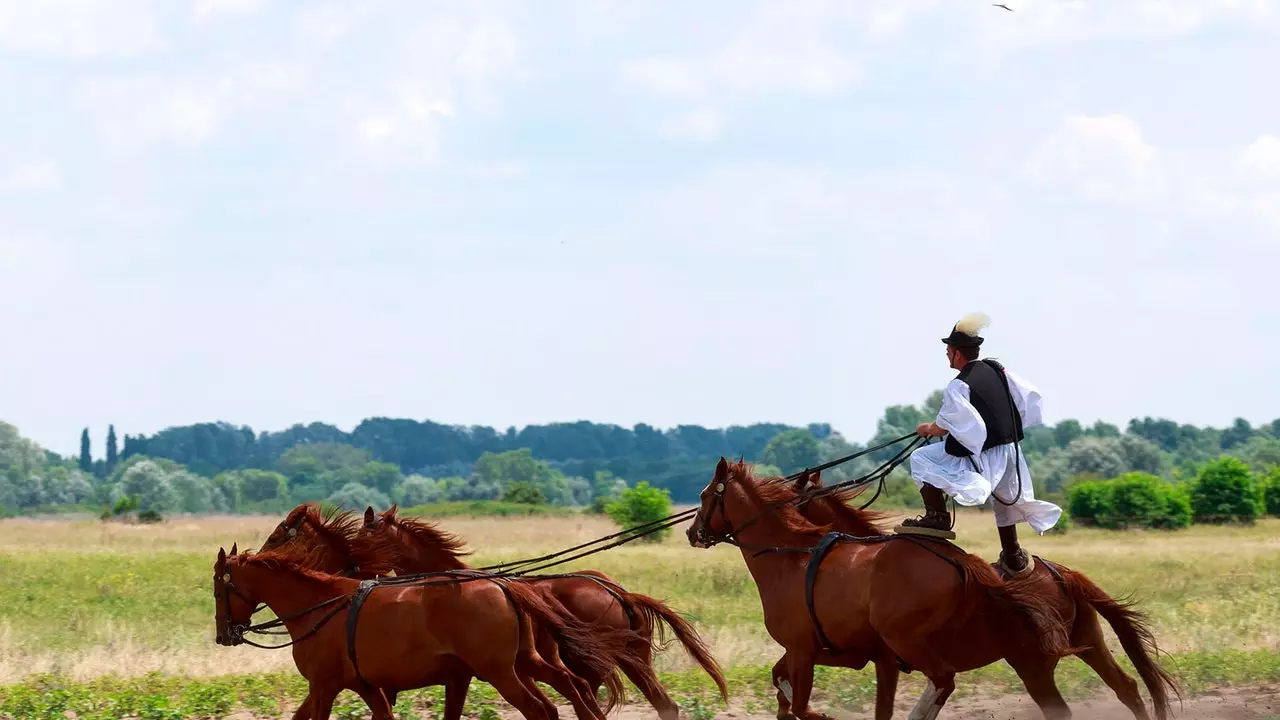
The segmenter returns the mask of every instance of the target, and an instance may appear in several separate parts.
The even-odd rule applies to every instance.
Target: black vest
[[[986,440],[982,448],[984,451],[996,446],[1020,441],[1024,438],[1021,416],[1015,405],[1001,365],[992,358],[968,362],[956,377],[969,387],[970,395],[969,400],[985,423],[987,432]],[[944,443],[947,454],[960,457],[973,455],[966,447],[949,435]]]

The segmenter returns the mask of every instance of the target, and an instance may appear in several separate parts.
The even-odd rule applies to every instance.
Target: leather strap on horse
[[[854,536],[838,532],[830,532],[823,536],[817,545],[807,551],[810,555],[805,577],[805,599],[809,614],[823,649],[835,656],[844,652],[834,645],[826,634],[818,617],[813,598],[818,572],[822,562],[835,544],[842,541],[865,542],[887,542],[893,540],[905,540],[910,541],[931,552],[953,566],[960,575],[963,586],[965,580],[963,568],[957,560],[943,553],[930,543],[943,543],[954,548],[953,544],[944,539],[910,535]]]
[[[356,634],[359,614],[360,610],[376,585],[376,580],[363,580],[352,595],[347,620],[347,637],[348,655],[357,678],[362,685],[368,690],[372,687],[363,676],[358,665],[356,645]]]

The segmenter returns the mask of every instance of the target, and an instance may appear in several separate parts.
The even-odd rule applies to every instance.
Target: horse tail
[[[973,555],[966,554],[958,558],[971,601],[968,605],[972,611],[984,600],[994,603],[1001,614],[1011,617],[1022,625],[1026,631],[1038,638],[1041,653],[1047,657],[1060,658],[1074,654],[1077,649],[1070,647],[1069,630],[1050,600],[1037,591],[1038,581],[1031,575],[1004,581],[988,563]]]
[[[724,701],[728,702],[727,684],[721,668],[704,641],[690,622],[662,602],[649,596],[637,593],[627,593],[626,600],[640,613],[642,626],[650,630],[651,638],[653,629],[657,629],[661,645],[665,646],[663,624],[669,627],[686,651],[714,681]]]
[[[549,631],[556,642],[565,666],[580,677],[600,678],[606,692],[603,710],[607,716],[624,698],[625,689],[617,667],[619,660],[624,657],[626,645],[637,637],[635,631],[588,626],[577,619],[553,596],[525,583],[509,582],[503,583],[508,595],[521,613],[539,626]]]
[[[1109,623],[1150,695],[1156,720],[1167,720],[1170,710],[1169,691],[1182,700],[1181,692],[1173,675],[1155,661],[1159,651],[1155,638],[1143,613],[1136,609],[1137,602],[1131,599],[1113,599],[1102,589],[1081,573],[1056,565],[1065,585],[1077,604],[1090,606]]]

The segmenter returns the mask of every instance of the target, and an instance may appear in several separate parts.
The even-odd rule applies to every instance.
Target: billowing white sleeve
[[[961,444],[976,455],[980,454],[987,437],[987,430],[984,421],[969,400],[969,387],[959,379],[952,379],[944,389],[943,398],[936,422],[939,427],[945,430]]]
[[[1038,388],[1006,368],[1005,372],[1009,383],[1009,388],[1014,400],[1015,405],[1021,415],[1024,428],[1043,424],[1042,407],[1042,397]]]

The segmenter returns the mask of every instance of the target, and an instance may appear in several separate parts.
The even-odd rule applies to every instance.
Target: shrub
[[[1070,486],[1067,491],[1068,503],[1068,511],[1073,518],[1090,522],[1096,522],[1099,517],[1108,517],[1114,515],[1110,485],[1104,481],[1088,481],[1078,483]]]
[[[1203,466],[1190,491],[1190,502],[1196,522],[1215,523],[1234,521],[1252,524],[1263,511],[1263,501],[1261,489],[1251,473],[1249,466],[1234,457],[1224,457]]]
[[[642,525],[663,519],[671,514],[671,499],[667,490],[650,486],[646,481],[641,481],[633,488],[629,488],[621,492],[617,499],[606,505],[606,511],[610,518],[625,529]],[[669,527],[661,531],[650,534],[643,538],[643,542],[657,542],[671,533]]]
[[[1264,505],[1266,513],[1273,516],[1280,516],[1280,465],[1272,468],[1262,481],[1264,498]]]
[[[530,483],[524,482],[512,482],[505,490],[501,498],[502,502],[535,505],[542,505],[547,504],[546,498],[540,488]]]
[[[1103,528],[1122,528],[1135,527],[1157,529],[1172,529],[1185,528],[1191,524],[1191,506],[1186,494],[1179,488],[1153,475],[1145,473],[1129,473],[1108,481],[1092,481],[1076,484],[1069,489],[1068,510],[1072,516]]]

